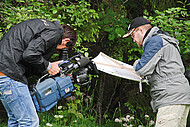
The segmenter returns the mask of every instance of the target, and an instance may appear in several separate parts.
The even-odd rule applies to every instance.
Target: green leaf
[[[115,35],[113,32],[109,34],[108,39],[110,40],[114,40],[116,36]]]
[[[53,12],[53,14],[56,14],[57,13],[57,9],[54,9]]]
[[[12,24],[8,24],[7,27],[7,29],[11,28]]]
[[[105,31],[110,32],[114,30],[114,28],[112,27],[107,26],[105,29]]]

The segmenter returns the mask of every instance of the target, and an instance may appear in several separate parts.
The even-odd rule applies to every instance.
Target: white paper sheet
[[[123,78],[132,80],[136,81],[140,81],[141,79],[142,78],[138,76],[135,72],[132,65],[127,64],[112,58],[108,56],[101,52],[100,52],[98,56],[91,60],[94,61],[96,63],[97,69],[106,73],[116,76]]]

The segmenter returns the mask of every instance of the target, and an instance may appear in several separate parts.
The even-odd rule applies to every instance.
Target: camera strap
[[[40,102],[40,101],[37,95],[37,92],[35,92],[34,95],[35,96],[38,103],[40,112],[42,112],[42,108]]]

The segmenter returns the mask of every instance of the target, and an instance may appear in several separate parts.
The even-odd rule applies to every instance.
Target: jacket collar
[[[150,39],[153,35],[157,34],[157,31],[160,30],[158,27],[154,27],[150,29],[149,28],[149,32],[148,30],[144,37],[143,44],[143,48],[145,44],[148,39]]]
[[[149,32],[150,32],[152,28],[148,29],[144,36],[143,41],[147,36]]]
[[[157,35],[172,43],[175,45],[178,45],[179,43],[180,42],[176,39],[172,37],[165,34],[160,33],[157,31],[161,30],[157,27],[153,27],[149,32],[147,31],[148,32],[146,36],[146,33],[143,41],[143,48],[144,46],[148,39],[149,39],[153,36]]]

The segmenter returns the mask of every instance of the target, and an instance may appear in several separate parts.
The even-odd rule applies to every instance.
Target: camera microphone
[[[84,57],[77,61],[77,64],[74,64],[74,67],[75,69],[80,67],[80,68],[84,67],[90,62],[92,62],[88,59],[90,58]]]

